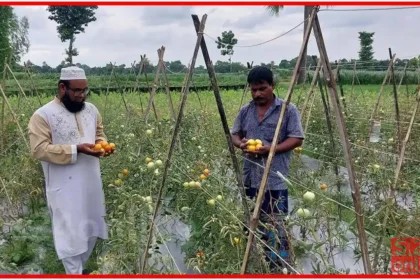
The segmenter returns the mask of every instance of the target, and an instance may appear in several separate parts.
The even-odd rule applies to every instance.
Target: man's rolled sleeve
[[[304,139],[304,133],[299,112],[295,105],[291,104],[289,104],[288,109],[288,114],[287,133],[287,137],[290,138],[299,138]]]
[[[242,110],[237,116],[235,120],[231,130],[230,133],[233,135],[242,135],[242,127],[241,116]]]

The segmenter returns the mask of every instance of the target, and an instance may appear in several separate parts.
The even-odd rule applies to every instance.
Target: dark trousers
[[[284,217],[288,215],[288,189],[284,190],[266,190],[261,208],[260,221],[264,223],[270,222],[275,228],[275,232],[270,231],[261,226],[257,230],[263,233],[262,240],[276,252],[276,253],[275,253],[264,245],[268,261],[278,261],[277,253],[282,258],[287,260],[289,256],[289,243],[287,237],[287,233],[284,222]],[[258,189],[246,187],[246,195],[252,200],[258,196]],[[281,244],[277,244],[274,234],[277,234],[277,237]]]

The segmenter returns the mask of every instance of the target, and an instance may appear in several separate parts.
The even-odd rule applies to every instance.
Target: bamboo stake
[[[378,263],[379,251],[382,246],[383,238],[385,236],[387,227],[388,218],[390,210],[390,206],[394,204],[396,190],[405,154],[406,146],[410,137],[413,125],[418,109],[420,101],[420,87],[417,96],[416,101],[409,125],[405,138],[403,141],[399,157],[397,166],[395,170],[395,175],[393,185],[390,187],[387,202],[388,206],[386,209],[382,225],[383,232],[380,236],[377,245],[377,249],[374,256],[374,261],[373,265],[376,273],[376,267]]]
[[[200,96],[198,92],[196,84],[193,82],[193,77],[191,77],[191,83],[194,87],[194,90],[197,96],[200,106],[201,110],[203,110],[203,106],[201,101]]]
[[[336,158],[337,154],[336,151],[334,134],[333,133],[331,118],[329,107],[327,103],[322,84],[320,76],[318,76],[318,83],[320,91],[322,101],[326,118],[328,132],[329,134],[331,145],[331,158],[333,158],[334,172],[335,170],[336,178],[338,179],[339,174],[339,170]],[[339,181],[337,179],[337,190],[339,194],[338,205],[337,203],[338,209],[338,214],[340,221],[341,219],[342,208],[341,205],[341,185]],[[339,73],[337,70],[337,74],[340,74]],[[322,61],[321,58],[320,61]],[[324,76],[325,78],[325,73]]]
[[[250,214],[249,208],[247,202],[245,190],[242,176],[240,170],[239,164],[235,153],[235,149],[233,143],[228,125],[226,116],[217,82],[216,75],[212,62],[210,58],[206,43],[204,37],[201,41],[201,48],[202,52],[206,65],[210,80],[213,90],[220,117],[224,131],[232,162],[234,169],[239,191],[241,195],[244,210],[244,214],[246,221],[248,225],[250,218],[249,212]],[[199,33],[200,22],[197,15],[192,15],[192,17],[197,35],[198,37]]]
[[[344,112],[344,113],[347,118],[347,108],[344,93],[341,77],[340,72],[339,63],[337,62],[336,76],[340,91],[343,102]]]
[[[168,96],[169,108],[171,115],[172,119],[175,120],[175,113],[171,95],[170,91],[169,84],[166,73],[165,69],[164,64],[163,58],[165,50],[165,47],[162,46],[161,50],[158,50],[158,53],[160,62],[162,65],[161,71],[162,71],[164,81],[167,95]]]
[[[330,65],[318,17],[315,13],[314,33],[322,61],[323,61],[323,67],[332,101],[335,110],[337,122],[343,147],[349,177],[349,181],[352,193],[354,207],[356,212],[356,220],[359,236],[358,234],[361,252],[365,273],[370,274],[372,270],[369,258],[369,253],[367,243],[366,232],[365,232],[361,202],[360,188],[356,181],[356,174],[352,162],[352,157],[350,144],[343,114],[341,109],[334,79],[332,79],[333,75]]]
[[[105,117],[107,110],[106,111],[107,107],[107,104],[109,92],[110,85],[114,70],[114,69],[116,62],[114,63],[111,62],[112,68],[110,76],[110,80],[109,78],[108,83],[107,90],[105,96],[105,100],[103,116],[103,120],[105,123]]]
[[[309,127],[309,123],[311,115],[311,112],[314,104],[315,98],[315,94],[313,94],[312,97],[311,105],[309,106],[309,110],[307,115],[305,124],[304,129],[304,135],[306,135],[308,127]]]
[[[401,142],[400,123],[400,118],[398,100],[398,94],[396,84],[396,80],[394,70],[391,47],[390,49],[389,47],[389,55],[391,62],[391,75],[390,79],[392,78],[393,91],[394,95],[395,115],[396,122],[397,128],[396,135],[397,133],[396,139],[397,137],[397,149],[400,153],[401,149]]]
[[[391,67],[391,66],[396,54],[394,54],[391,59],[385,76],[379,92],[378,98],[372,113],[370,120],[371,124],[370,122],[369,132],[367,137],[367,141],[368,143],[369,139],[372,129],[377,110],[379,105],[384,88],[388,80]]]
[[[2,93],[4,100],[6,103],[9,109],[11,114],[12,114],[13,118],[15,121],[20,131],[22,138],[23,138],[26,145],[29,151],[30,149],[30,147],[28,143],[24,133],[19,123],[18,119],[11,106],[5,94],[1,85],[0,86],[0,90]]]
[[[9,195],[5,184],[1,176],[0,177],[0,181],[2,185],[4,191],[6,195],[9,202],[9,205],[12,206],[13,206],[12,202]]]
[[[314,89],[317,82],[317,80],[319,76],[321,65],[321,60],[318,60],[314,75],[312,80],[311,83],[310,87],[306,96],[305,101],[302,108],[302,115],[305,113],[307,105],[313,94]]]
[[[354,62],[353,71],[352,86],[352,96],[354,96],[354,87],[356,72],[356,59]]]
[[[245,274],[247,267],[252,244],[253,243],[254,235],[258,223],[262,204],[262,200],[265,193],[268,177],[272,162],[275,152],[276,145],[278,142],[280,131],[283,121],[287,106],[290,102],[294,87],[297,79],[300,72],[300,64],[303,58],[303,52],[306,47],[308,43],[309,37],[312,30],[312,25],[318,8],[313,8],[311,12],[310,18],[308,24],[306,32],[305,30],[304,39],[300,51],[289,87],[285,100],[282,105],[280,115],[275,132],[273,139],[273,144],[271,145],[263,175],[261,183],[259,189],[255,207],[250,222],[250,228],[249,232],[247,245],[241,269],[241,274]]]
[[[150,98],[152,90],[151,91],[147,75],[146,67],[146,63],[145,61],[144,71],[143,69],[144,73],[143,71],[145,77],[146,83],[146,85],[148,89],[149,94],[149,98]],[[154,112],[155,118],[155,120],[158,120],[158,117],[154,102],[153,100],[152,105],[152,107]],[[147,55],[144,55],[144,59],[146,56]]]
[[[153,83],[153,87],[151,92],[147,109],[146,108],[145,119],[146,123],[147,123],[149,118],[150,110],[152,106],[154,97],[156,93],[157,87],[158,89],[159,75],[163,66],[161,62],[159,61],[158,63],[154,81]]]
[[[13,72],[10,68],[8,64],[6,64],[7,69],[8,69],[11,74],[13,78],[17,84],[22,94],[25,98],[26,100],[27,98],[27,97],[23,89],[18,81],[15,76]]]
[[[37,96],[40,106],[42,106],[42,102],[38,92],[31,75],[29,70],[25,62],[24,64],[25,72],[26,72],[31,82],[32,87],[35,92],[35,93]]]
[[[249,86],[247,82],[245,82],[245,84],[241,99],[240,104],[238,111],[239,112],[242,107],[243,101],[244,98]],[[248,74],[249,72],[252,68],[253,64],[253,60],[250,65],[247,61]]]
[[[188,74],[188,72],[187,72],[184,77],[182,89],[181,87],[181,93],[183,92],[184,90],[184,86],[186,85],[186,81]],[[181,94],[180,95],[179,100],[183,99],[182,98],[182,94]],[[188,70],[190,67],[190,62],[188,65]]]
[[[154,211],[153,217],[149,228],[149,232],[147,244],[145,248],[144,256],[143,260],[143,264],[141,268],[141,274],[144,273],[148,258],[148,251],[151,241],[153,233],[154,224],[156,219],[161,200],[162,195],[166,182],[168,171],[170,167],[172,155],[174,150],[183,115],[183,113],[187,98],[187,92],[186,87],[183,92],[181,104],[178,116],[175,125],[170,147],[166,161],[162,177],[162,183],[158,195],[156,199],[156,205]],[[195,66],[196,60],[200,46],[203,35],[205,24],[207,17],[205,13],[202,18],[198,34],[193,56],[187,78],[185,83],[188,85],[192,75]]]
[[[138,89],[139,85],[139,78],[143,71],[144,67],[144,62],[142,54],[141,56],[140,54],[141,60],[139,64],[139,71],[137,75],[136,76],[136,81],[134,91],[134,93],[136,93]],[[139,98],[141,109],[142,114],[144,113],[143,102],[142,104],[141,94],[139,90]]]
[[[397,89],[397,92],[399,92],[399,90],[405,77],[406,77],[406,73],[408,64],[408,60],[405,64],[405,66],[403,72],[404,72],[400,80],[400,82]]]
[[[117,86],[119,89],[121,97],[125,107],[127,113],[129,113],[129,110],[124,97],[124,91],[121,87],[115,71],[113,71],[113,73],[115,80],[117,84]]]

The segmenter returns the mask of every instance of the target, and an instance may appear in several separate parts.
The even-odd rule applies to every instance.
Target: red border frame
[[[81,2],[63,1],[9,1],[5,2],[0,0],[0,5],[26,6],[63,5],[83,6],[88,5],[113,6],[257,6],[278,5],[291,6],[314,5],[354,6],[420,6],[420,1],[400,1],[402,2],[395,1],[391,2],[381,1],[374,2],[364,1],[327,1],[323,2],[309,1],[275,1],[271,2],[265,1],[256,1],[252,2],[240,1],[236,2],[224,1],[179,1],[175,2],[169,1],[112,1],[108,2],[100,1],[85,1]],[[371,279],[390,279],[397,278],[420,279],[420,275],[391,275],[387,274],[369,275],[362,274],[340,275],[316,275],[312,274],[294,275],[253,274],[239,275],[216,275],[210,274],[206,275],[200,274],[189,274],[153,275],[148,274],[136,275],[51,275],[47,274],[37,275],[0,274],[0,279],[11,278],[26,278],[31,279],[54,278],[102,278],[106,279],[117,278],[140,278],[138,279],[147,278],[166,279],[170,278],[179,279],[192,279],[197,278],[206,279],[215,279],[219,278],[232,279],[248,279],[252,278],[259,279],[264,279],[287,278],[291,279],[302,278],[313,279],[317,278],[336,279],[358,279],[362,278]]]

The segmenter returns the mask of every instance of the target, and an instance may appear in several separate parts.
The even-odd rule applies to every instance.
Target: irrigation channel
[[[159,226],[159,231],[169,235],[165,236],[166,242],[159,245],[160,259],[164,258],[170,260],[166,264],[155,262],[159,260],[153,257],[149,259],[149,264],[154,266],[154,268],[159,269],[166,265],[170,265],[170,271],[179,271],[186,274],[198,274],[198,272],[188,267],[184,262],[184,255],[181,250],[183,243],[188,240],[190,232],[189,226],[183,223],[179,217],[175,214],[167,215],[168,211],[162,211],[156,222]],[[330,251],[333,257],[335,269],[346,271],[351,274],[356,274],[363,273],[363,266],[361,260],[356,260],[355,250],[357,245],[357,237],[349,230],[345,230],[350,226],[345,222],[341,222],[341,226],[346,233],[345,238],[349,241],[343,246],[333,246],[334,248],[328,248],[328,242],[321,246],[321,250]],[[304,256],[297,259],[299,266],[304,270],[300,273],[309,274],[313,271],[313,266],[316,262],[316,256],[309,253]],[[315,171],[321,166],[321,162],[316,159],[303,155],[301,156],[302,166],[300,170],[305,171]],[[397,204],[401,207],[407,209],[415,207],[415,199],[412,195],[405,193],[399,193],[397,196]],[[361,186],[362,200],[365,205],[373,205],[371,198],[374,185],[369,182]],[[347,169],[343,167],[339,167],[339,176],[343,179],[341,187],[343,193],[347,196],[351,197],[351,192],[348,177]],[[327,228],[320,227],[317,232],[321,242],[328,239]],[[296,240],[300,240],[300,226],[294,226],[291,232]],[[28,264],[18,273],[28,273],[28,266],[29,267],[37,266],[36,264]],[[293,210],[295,198],[289,197],[289,211]],[[29,273],[37,273],[42,274],[42,270],[32,271],[29,271]],[[3,225],[3,232],[7,232],[10,228]],[[50,229],[44,228],[39,228],[40,231],[50,231]],[[308,237],[306,243],[315,242]],[[229,170],[228,174],[234,176],[233,171]],[[7,274],[11,272],[4,271],[0,271],[0,273]],[[4,242],[4,240],[0,240],[0,247]],[[38,252],[42,255],[42,248]],[[329,176],[334,176],[334,174],[326,174]]]

